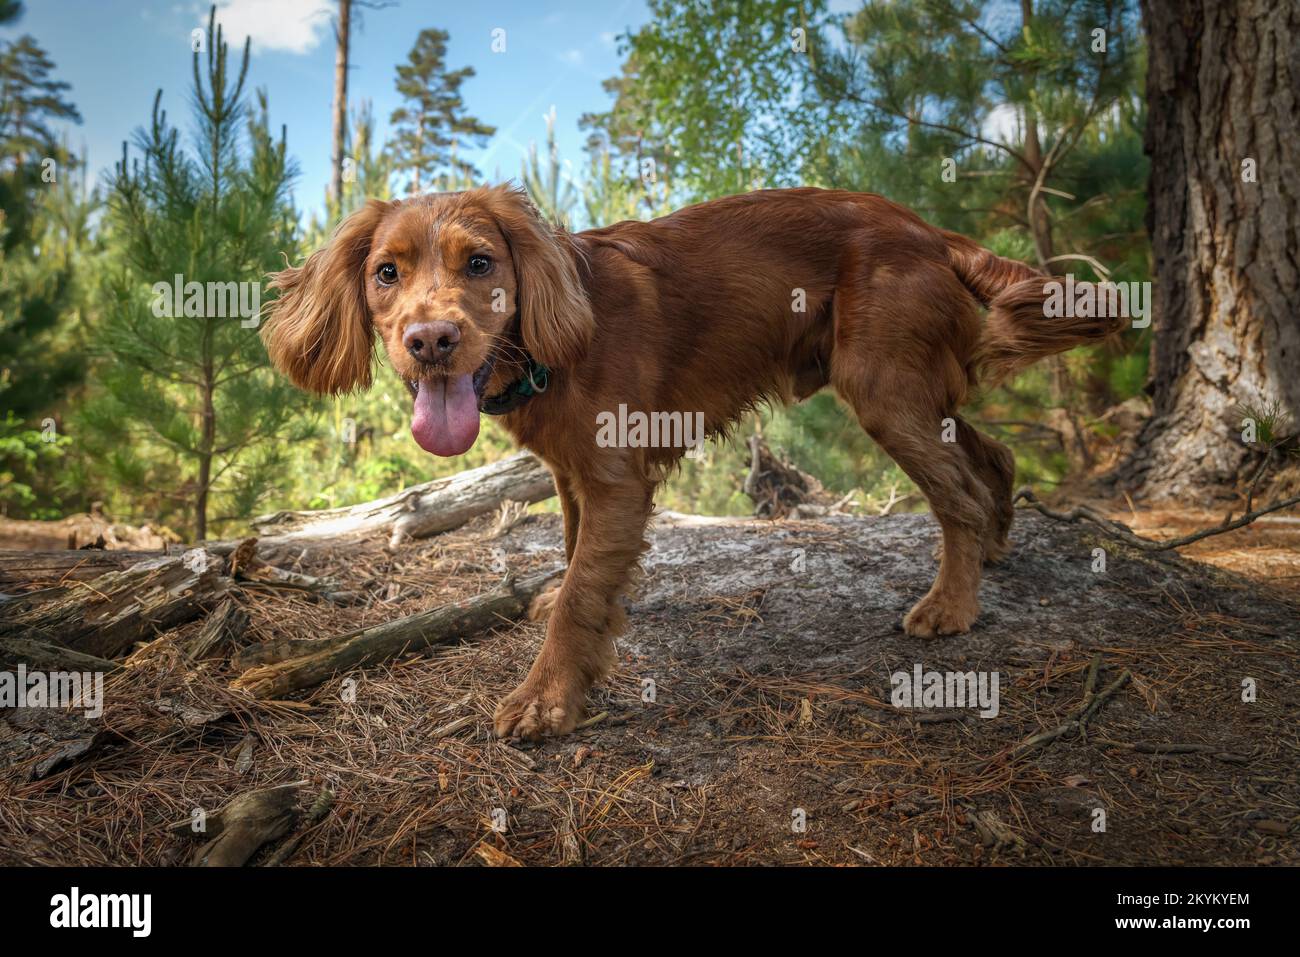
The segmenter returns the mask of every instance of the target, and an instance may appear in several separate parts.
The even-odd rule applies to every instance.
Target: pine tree
[[[1080,271],[1087,260],[1073,225],[1085,205],[1106,199],[1076,194],[1078,180],[1089,168],[1076,159],[1085,153],[1089,135],[1134,96],[1140,46],[1129,39],[1138,33],[1133,4],[1119,0],[1023,0],[1016,16],[999,17],[982,26],[978,9],[962,0],[939,0],[921,5],[889,1],[866,4],[845,21],[846,51],[829,53],[808,64],[821,92],[840,117],[853,117],[867,128],[867,136],[839,136],[845,146],[830,148],[831,157],[852,158],[857,143],[868,142],[876,153],[901,152],[908,165],[940,169],[940,160],[949,161],[949,175],[912,176],[914,194],[893,197],[935,211],[930,218],[970,233],[986,225],[969,211],[997,208],[997,227],[1022,229],[1030,245],[1030,260],[1048,272]],[[1008,128],[999,134],[991,131],[999,117]],[[866,157],[869,170],[885,165]]]
[[[521,176],[523,184],[540,213],[551,223],[564,229],[571,229],[571,215],[578,202],[578,193],[571,175],[563,171],[563,165],[560,160],[555,134],[556,112],[553,105],[544,117],[547,130],[547,165],[543,171],[536,142],[530,144],[528,160],[523,164]]]
[[[390,122],[396,130],[389,144],[397,170],[410,174],[408,192],[419,193],[422,183],[431,184],[439,171],[449,171],[471,177],[477,174],[473,165],[458,155],[458,145],[465,140],[481,146],[496,130],[466,112],[460,89],[465,80],[476,75],[472,67],[449,71],[445,62],[449,34],[444,30],[426,29],[419,34],[405,64],[398,65],[396,87],[405,104],[390,115]]]
[[[375,145],[375,121],[371,101],[363,99],[353,111],[351,121],[353,133],[351,148],[343,163],[341,204],[329,204],[330,221],[328,229],[322,231],[315,245],[306,244],[315,248],[327,241],[329,232],[340,219],[364,205],[368,199],[390,200],[393,196],[392,181],[394,173],[393,158],[386,150]]]
[[[75,106],[64,97],[69,85],[53,78],[54,64],[29,35],[13,41],[0,44],[0,509],[10,514],[45,517],[55,501],[61,472],[49,466],[65,445],[58,416],[66,395],[82,381],[85,365],[77,339],[78,323],[64,320],[75,315],[80,302],[79,255],[88,243],[87,223],[97,199],[85,196],[79,185],[76,159],[56,136],[54,123],[81,121]],[[0,24],[13,24],[22,14],[21,3],[0,1]]]
[[[620,75],[603,80],[602,87],[614,100],[609,110],[602,113],[584,113],[579,120],[579,128],[589,131],[586,146],[596,187],[602,197],[596,201],[599,208],[612,203],[610,210],[589,210],[590,222],[601,224],[632,218],[653,218],[672,210],[672,154],[666,143],[667,135],[654,121],[654,107],[650,100],[650,92],[642,81],[640,65],[635,51],[630,51],[621,68]],[[628,215],[614,212],[626,206],[625,197],[635,197]]]
[[[31,36],[25,35],[0,47],[0,136],[6,141],[6,154],[20,161],[32,154],[40,154],[59,142],[50,121],[66,120],[81,121],[75,107],[63,97],[70,88],[69,83],[51,78],[54,65],[45,52]]]
[[[144,158],[129,157],[126,145],[110,185],[104,315],[93,337],[106,359],[96,369],[97,396],[84,412],[85,425],[105,442],[103,461],[116,481],[155,517],[188,511],[196,539],[205,538],[210,522],[247,516],[273,488],[288,444],[306,435],[296,391],[270,370],[256,331],[262,281],[293,249],[297,219],[287,192],[295,171],[287,158],[283,129],[277,140],[269,129],[266,94],[258,92],[256,110],[243,99],[249,52],[246,42],[239,70],[232,75],[214,8],[209,20],[205,51],[193,54],[196,151],[186,153],[156,96],[150,126],[136,134],[136,145]],[[226,512],[214,519],[208,514],[218,495]]]
[[[53,324],[67,301],[68,272],[56,262],[37,260],[31,252],[42,244],[42,215],[47,197],[68,181],[76,163],[55,133],[52,124],[61,121],[81,122],[75,106],[63,97],[70,85],[52,78],[54,65],[33,38],[25,35],[0,45],[0,261],[5,264],[0,282],[0,407],[24,415],[49,402],[50,392],[64,377],[50,369],[30,368],[27,360],[44,352],[49,359],[44,334]],[[0,23],[10,23],[22,15],[21,3],[0,4]]]
[[[626,220],[647,220],[665,216],[674,209],[667,181],[651,178],[648,173],[642,178],[629,177],[626,172],[620,172],[608,147],[588,148],[590,160],[588,172],[582,185],[583,203],[587,224],[591,227],[600,227]]]

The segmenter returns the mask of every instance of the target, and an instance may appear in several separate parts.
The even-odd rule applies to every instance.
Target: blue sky
[[[435,3],[424,0],[400,0],[385,10],[361,10],[362,27],[353,26],[349,100],[372,99],[381,141],[388,133],[387,117],[399,103],[394,90],[395,65],[405,59],[421,28],[436,27],[449,31],[449,66],[473,66],[478,74],[461,88],[469,111],[499,130],[484,150],[465,153],[491,180],[517,177],[530,142],[545,140],[544,114],[555,105],[560,156],[580,165],[585,137],[577,127],[581,113],[607,109],[610,100],[599,84],[619,71],[616,36],[648,19],[644,0],[558,0],[554,3],[500,0],[490,3]],[[206,22],[209,4],[169,0],[28,0],[24,17],[0,37],[29,33],[48,51],[84,120],[70,131],[70,145],[88,150],[91,170],[100,175],[120,156],[122,142],[147,122],[154,94],[160,86],[170,120],[190,129],[191,30]],[[218,0],[218,16],[233,50],[249,35],[253,44],[248,86],[268,89],[273,125],[286,124],[289,150],[302,168],[294,196],[304,214],[322,206],[329,165],[334,49],[330,18],[334,0]],[[492,30],[505,29],[506,52],[492,53]]]

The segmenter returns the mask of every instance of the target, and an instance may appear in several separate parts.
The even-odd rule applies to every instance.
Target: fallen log
[[[243,866],[262,846],[287,834],[301,814],[298,802],[299,788],[308,782],[300,781],[293,783],[251,792],[237,796],[219,810],[205,818],[202,829],[196,832],[190,820],[172,827],[174,833],[209,838],[191,855],[190,866],[201,867]]]
[[[237,641],[250,624],[250,616],[238,606],[232,598],[226,598],[206,620],[197,635],[180,644],[181,650],[192,660],[198,660],[209,654],[221,645]]]
[[[283,589],[308,593],[335,604],[346,605],[359,602],[363,596],[354,591],[344,589],[331,579],[312,576],[263,564],[254,568],[243,571],[237,576],[242,585],[261,590]]]
[[[272,699],[302,688],[311,687],[337,673],[450,642],[524,616],[533,598],[560,572],[554,569],[517,580],[509,577],[489,593],[328,639],[277,641],[243,650],[237,659],[242,662],[256,662],[231,683],[232,690],[243,691],[258,699]]]
[[[12,637],[0,637],[0,665],[11,666],[21,663],[33,670],[48,671],[95,672],[110,673],[121,666],[116,662],[59,645],[26,638]]]
[[[298,590],[313,594],[335,604],[352,604],[362,599],[359,593],[344,589],[332,579],[307,575],[268,564],[258,556],[259,538],[246,538],[228,555],[229,574],[242,583],[257,588]]]
[[[42,707],[38,708],[7,708],[0,711],[0,768],[6,768],[35,758],[26,774],[30,780],[37,780],[50,776],[71,763],[97,750],[114,737],[103,728],[101,722],[89,718],[77,711]]]
[[[295,852],[306,835],[307,831],[322,819],[329,811],[333,803],[335,796],[332,790],[325,787],[303,817],[299,830],[271,854],[262,866],[271,867],[283,865]]]
[[[160,551],[88,550],[31,551],[0,550],[0,588],[18,585],[40,584],[57,585],[69,580],[87,581],[113,570],[123,570],[141,561],[162,557],[165,553]]]
[[[381,531],[389,533],[391,545],[452,530],[479,515],[496,510],[506,501],[533,503],[555,495],[554,479],[541,461],[530,453],[521,452],[494,463],[408,488],[387,498],[348,507],[311,511],[281,511],[252,520],[265,545],[363,535]]]
[[[60,645],[108,660],[124,655],[136,642],[154,639],[157,633],[201,616],[206,608],[226,596],[232,581],[222,574],[224,561],[203,549],[193,549],[177,556],[162,556],[139,562],[127,569],[108,572],[88,582],[75,581],[21,598],[5,605],[5,621],[0,624],[0,638],[18,637]]]
[[[34,586],[56,587],[71,581],[89,581],[111,571],[127,569],[143,561],[166,557],[182,556],[195,546],[170,545],[166,550],[149,551],[107,550],[80,550],[34,551],[0,550],[0,589]],[[293,587],[293,580],[312,591],[314,581],[308,575],[296,580],[295,574],[273,567],[281,560],[292,561],[292,556],[284,553],[291,544],[260,540],[260,561],[275,569],[270,574],[287,576],[286,587]],[[232,556],[247,539],[206,541],[200,545],[211,554],[223,557]]]

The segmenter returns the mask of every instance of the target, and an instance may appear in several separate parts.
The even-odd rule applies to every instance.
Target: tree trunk
[[[351,0],[340,0],[336,33],[336,55],[334,84],[330,199],[339,204],[342,199],[342,180],[346,131],[347,91],[347,72],[349,53]]]
[[[198,459],[199,459],[198,485],[195,506],[195,539],[202,542],[207,536],[207,513],[212,474],[212,462],[215,443],[215,408],[213,398],[213,388],[209,365],[205,362],[205,383],[202,390],[201,433]]]
[[[1300,12],[1295,5],[1255,0],[1175,0],[1166,4],[1143,0],[1142,13],[1149,42],[1147,152],[1151,158],[1148,216],[1154,259],[1154,337],[1151,379],[1155,413],[1140,435],[1138,454],[1121,476],[1155,498],[1181,495],[1238,481],[1252,459],[1242,440],[1244,405],[1258,410],[1274,403],[1295,422],[1300,416],[1300,275],[1296,263],[1300,188],[1293,177],[1300,164]]]
[[[1054,256],[1051,219],[1043,194],[1039,192],[1033,199],[1027,213],[1027,220],[1040,268],[1046,272],[1059,274],[1063,271],[1059,264],[1049,262]],[[1033,104],[1029,101],[1023,111],[1024,134],[1023,155],[1029,168],[1025,172],[1026,185],[1032,191],[1044,162],[1044,158],[1038,129],[1039,119]],[[1020,0],[1022,29],[1031,30],[1034,13],[1032,0]],[[1038,77],[1036,72],[1032,71],[1023,77],[1030,89],[1037,87]],[[1054,367],[1054,388],[1059,389],[1059,361]]]
[[[416,196],[420,191],[420,165],[423,160],[424,130],[425,118],[423,114],[419,118],[417,141],[417,147],[415,153],[415,164],[413,168],[413,177],[410,189],[411,194]]]

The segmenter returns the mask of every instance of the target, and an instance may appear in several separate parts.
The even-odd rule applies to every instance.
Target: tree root
[[[1087,506],[1077,506],[1066,512],[1053,510],[1040,501],[1029,486],[1019,489],[1013,499],[1013,505],[1025,501],[1025,507],[1033,509],[1053,520],[1070,523],[1086,520],[1100,526],[1106,533],[1138,549],[1154,552],[1171,550],[1192,544],[1205,538],[1238,529],[1250,524],[1262,516],[1300,503],[1300,494],[1258,509],[1251,510],[1235,520],[1230,517],[1219,525],[1166,541],[1157,541],[1139,536],[1122,523],[1106,518]]]

